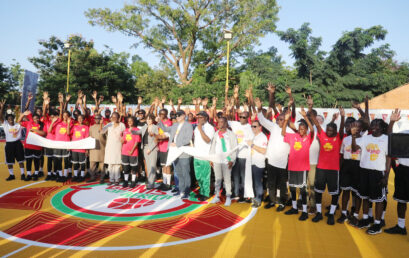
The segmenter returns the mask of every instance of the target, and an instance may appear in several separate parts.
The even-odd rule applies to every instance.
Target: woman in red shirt
[[[69,111],[64,111],[60,116],[60,118],[54,117],[50,126],[49,131],[55,128],[55,136],[54,141],[70,141],[70,137],[69,135],[71,128],[71,123],[72,123]],[[55,149],[54,152],[55,165],[57,172],[58,170],[59,177],[56,182],[66,182],[68,175],[68,167],[70,166],[70,162],[69,158],[70,154],[69,150],[65,149]],[[64,159],[64,176],[62,170],[62,162]]]
[[[122,135],[121,144],[122,142],[122,150],[121,154],[123,170],[124,170],[124,180],[123,187],[128,187],[129,174],[132,172],[132,178],[131,187],[136,187],[136,182],[137,174],[136,174],[138,162],[138,145],[141,141],[140,135],[132,134],[132,131],[136,131],[140,130],[136,126],[136,122],[134,117],[128,117],[127,122],[128,128],[126,128]]]
[[[45,132],[43,130],[43,125],[40,121],[40,116],[37,114],[32,115],[30,111],[26,111],[19,116],[18,122],[21,126],[25,127],[27,131],[26,133],[26,137],[24,141],[25,154],[27,174],[25,181],[30,181],[33,177],[33,181],[38,181],[38,174],[40,166],[40,161],[42,154],[42,147],[34,145],[27,144],[26,141],[29,133],[33,133],[37,134],[41,136],[45,136]],[[32,165],[33,161],[35,170],[34,174],[31,178]],[[21,121],[25,116],[28,120],[26,121]]]
[[[72,153],[71,162],[73,164],[74,168],[74,176],[72,180],[72,181],[76,182],[80,182],[84,181],[85,174],[86,154],[86,150],[84,149],[72,149]],[[84,115],[80,114],[79,114],[77,118],[78,123],[73,126],[71,132],[71,139],[72,141],[76,141],[84,139],[88,137],[89,135],[89,126],[84,124]],[[80,176],[78,176],[78,171],[80,168]]]

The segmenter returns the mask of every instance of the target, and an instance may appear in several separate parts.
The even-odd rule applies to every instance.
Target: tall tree
[[[259,38],[270,32],[274,32],[277,19],[278,7],[275,0],[228,0],[135,0],[133,4],[127,4],[119,11],[113,11],[109,9],[90,9],[84,14],[89,18],[92,25],[99,25],[111,31],[117,31],[136,38],[136,44],[140,44],[156,53],[169,62],[175,70],[182,85],[189,85],[192,81],[192,63],[204,64],[207,68],[225,56],[226,52],[223,40],[223,29],[227,28],[232,30],[234,35],[231,41],[231,49],[232,53],[241,51],[259,42]]]

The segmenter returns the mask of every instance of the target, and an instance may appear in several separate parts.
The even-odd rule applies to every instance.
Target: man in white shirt
[[[280,114],[276,119],[276,123],[273,122],[265,118],[262,112],[262,107],[261,102],[256,100],[258,112],[257,116],[260,123],[263,127],[270,131],[270,137],[268,143],[266,152],[267,164],[267,176],[270,202],[264,207],[267,209],[272,207],[275,205],[277,193],[279,190],[279,197],[277,211],[283,211],[288,197],[287,182],[288,178],[287,165],[289,152],[290,148],[288,144],[284,142],[284,138],[281,133],[284,120],[284,114]]]
[[[198,121],[197,126],[194,131],[194,147],[198,153],[208,154],[210,149],[210,144],[215,132],[214,128],[208,122],[209,115],[204,111],[200,111],[196,116]],[[195,175],[200,188],[197,197],[200,201],[204,201],[209,198],[210,190],[210,177],[211,171],[210,162],[205,160],[194,158],[194,165]]]
[[[234,194],[235,198],[239,198],[239,202],[244,202],[244,188],[245,174],[246,152],[246,148],[242,148],[238,150],[237,157],[235,164],[232,171],[233,175],[234,189]],[[241,112],[239,115],[239,121],[227,121],[230,127],[237,138],[238,144],[243,143],[250,140],[254,137],[250,124],[248,122],[249,116],[249,112]]]
[[[262,128],[259,121],[253,121],[251,125],[254,136],[252,140],[247,141],[247,144],[251,147],[251,151],[252,176],[255,193],[255,198],[253,199],[253,203],[252,208],[258,208],[261,204],[263,193],[263,177],[265,166],[265,156],[267,148],[267,138],[264,133],[261,132]]]
[[[211,203],[217,203],[220,201],[219,196],[220,189],[221,189],[222,182],[223,180],[226,192],[226,199],[225,206],[231,206],[231,171],[237,156],[236,151],[235,151],[219,162],[211,163],[213,167],[215,176],[215,196]],[[222,117],[218,119],[218,126],[219,130],[215,134],[211,142],[210,153],[219,154],[225,153],[230,151],[234,149],[237,145],[237,138],[235,134],[231,131],[226,128],[228,123],[226,117]]]

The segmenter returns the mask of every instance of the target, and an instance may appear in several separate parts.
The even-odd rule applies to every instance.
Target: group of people
[[[5,101],[0,102],[0,120],[3,124],[6,136],[6,161],[10,174],[7,181],[16,179],[12,168],[16,160],[19,164],[22,180],[38,180],[42,173],[45,155],[47,159],[47,173],[46,180],[83,182],[88,175],[87,182],[96,182],[98,177],[102,184],[109,173],[109,183],[126,187],[134,187],[140,182],[145,183],[147,189],[159,188],[183,199],[196,198],[201,201],[206,201],[215,194],[209,203],[219,203],[225,195],[224,206],[230,206],[233,200],[239,203],[252,203],[253,208],[259,208],[264,200],[266,210],[276,206],[276,212],[284,211],[286,206],[291,206],[284,214],[289,215],[301,214],[298,219],[303,222],[313,213],[312,223],[323,220],[322,196],[326,188],[331,196],[331,203],[326,214],[328,225],[335,225],[335,212],[340,205],[341,213],[336,222],[341,223],[347,222],[358,228],[368,228],[366,233],[375,234],[382,232],[387,204],[387,184],[391,165],[395,173],[395,190],[394,197],[398,202],[398,225],[384,231],[388,233],[406,235],[405,221],[406,205],[409,200],[409,159],[388,157],[388,135],[392,130],[393,124],[400,119],[400,111],[396,110],[391,114],[389,124],[380,118],[370,121],[368,102],[366,98],[364,111],[357,103],[353,105],[360,112],[360,118],[346,117],[342,106],[329,124],[324,124],[325,119],[314,110],[312,97],[307,97],[305,110],[303,106],[298,114],[303,117],[297,121],[295,103],[290,87],[285,88],[289,99],[287,106],[275,105],[275,85],[268,84],[269,104],[267,109],[263,108],[260,99],[253,97],[252,88],[245,91],[247,102],[241,107],[239,99],[239,87],[235,85],[232,98],[225,98],[223,110],[217,111],[217,99],[213,98],[211,106],[207,98],[193,100],[194,110],[181,108],[182,98],[178,98],[177,109],[169,100],[170,111],[164,108],[166,98],[156,98],[147,109],[141,108],[143,98],[139,97],[136,111],[126,107],[121,92],[111,98],[116,107],[113,112],[100,106],[104,98],[92,92],[95,105],[92,112],[87,105],[85,95],[80,90],[72,115],[67,108],[71,95],[58,94],[59,107],[53,107],[47,92],[43,93],[43,105],[32,113],[26,110],[19,115],[17,121],[11,112],[4,113]],[[95,139],[96,145],[95,149],[49,149],[21,142],[22,128],[26,128],[26,135],[33,133],[54,141],[76,141],[91,137]],[[169,165],[167,161],[168,150],[185,146],[195,147],[195,156],[183,153]],[[222,157],[216,161],[205,157],[210,154]],[[33,97],[29,95],[26,109]],[[362,206],[362,219],[358,218]],[[28,172],[25,176],[24,161]]]

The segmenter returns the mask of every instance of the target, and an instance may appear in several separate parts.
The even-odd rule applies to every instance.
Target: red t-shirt
[[[27,129],[26,134],[26,136],[24,142],[24,148],[34,150],[42,150],[42,147],[35,145],[27,144],[26,141],[29,133],[34,133],[29,131],[32,129],[43,130],[42,126],[33,122],[31,114],[30,115],[26,117],[30,120],[26,121],[23,121],[19,124]]]
[[[46,138],[52,140],[56,139],[55,138],[55,125],[51,130],[51,132],[48,132],[48,130],[52,122],[49,116],[47,114],[46,116],[41,118],[41,120],[44,124],[44,125],[43,129],[45,133],[46,131]]]
[[[312,142],[311,135],[309,134],[303,137],[297,133],[286,133],[283,141],[289,143],[290,147],[290,150],[288,164],[288,171],[306,171],[310,169],[309,152],[310,146]]]
[[[340,170],[340,160],[339,162],[340,156],[340,147],[342,142],[338,133],[335,137],[328,137],[322,129],[321,133],[317,134],[317,137],[320,143],[320,147],[319,158],[317,168],[329,170]]]
[[[59,141],[70,141],[70,138],[69,133],[71,132],[67,132],[67,123],[59,119],[58,119],[55,126],[55,136],[54,140]]]
[[[78,125],[74,125],[71,130],[71,139],[72,141],[76,141],[84,139],[88,137],[89,135],[89,128],[87,125],[83,124],[84,125],[76,124]],[[87,151],[84,149],[74,149],[71,151],[75,152],[79,152],[84,153]]]
[[[129,153],[132,149],[134,146],[136,142],[141,142],[141,138],[140,135],[134,135],[133,136],[132,131],[138,131],[139,129],[135,127],[133,128],[126,128],[124,132],[122,137],[124,141],[122,145],[122,150],[121,154],[123,155],[130,156],[138,156],[138,148],[135,148],[131,155]]]
[[[167,152],[168,146],[168,139],[164,140],[162,140],[158,143],[158,147],[160,152]],[[172,126],[172,121],[169,119],[165,120],[167,121],[162,121],[165,127],[169,127]],[[164,131],[163,130],[159,128],[159,135],[163,135],[164,133]]]

